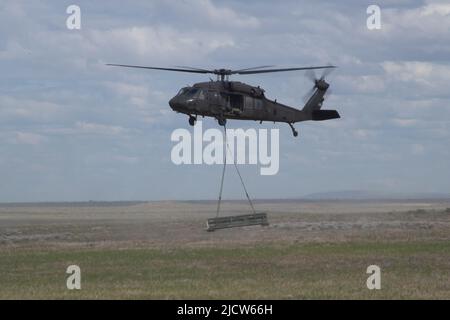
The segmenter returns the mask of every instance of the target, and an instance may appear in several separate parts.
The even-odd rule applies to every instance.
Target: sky
[[[172,132],[180,127],[190,130],[186,115],[174,113],[167,102],[181,87],[208,80],[208,76],[200,75],[106,67],[105,63],[135,64],[166,67],[181,66],[234,69],[266,65],[285,67],[321,65],[331,63],[339,67],[327,78],[332,90],[323,107],[338,110],[342,118],[330,121],[297,123],[299,137],[294,138],[287,124],[229,121],[229,128],[280,129],[280,171],[274,176],[261,176],[259,165],[241,165],[241,173],[253,198],[295,198],[311,193],[344,190],[368,190],[398,193],[437,192],[450,194],[450,1],[383,0],[379,1],[224,1],[202,0],[170,1],[20,1],[0,0],[0,202],[216,199],[218,193],[221,171],[221,165],[176,165],[169,158],[174,144],[170,139]],[[303,96],[313,86],[301,71],[275,74],[237,76],[231,79],[262,86],[266,91],[266,96],[297,108],[303,108]],[[224,198],[239,199],[244,196],[236,173],[230,168],[225,176]],[[66,25],[68,5],[77,4],[81,10],[81,30],[69,30]],[[377,4],[381,10],[381,30],[367,29],[367,6]],[[204,118],[204,129],[218,127],[216,120]]]

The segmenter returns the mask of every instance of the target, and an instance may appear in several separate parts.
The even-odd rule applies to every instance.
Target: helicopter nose
[[[182,104],[179,98],[177,97],[173,97],[169,102],[169,106],[174,110],[178,110],[182,108]]]

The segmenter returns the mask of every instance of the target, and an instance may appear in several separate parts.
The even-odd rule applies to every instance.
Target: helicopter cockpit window
[[[199,89],[195,88],[191,88],[193,89],[189,89],[186,93],[187,96],[192,97],[193,97],[198,93]]]
[[[204,90],[196,88],[191,88],[182,93],[189,99],[194,99],[205,100],[206,98],[206,96]]]
[[[200,100],[205,100],[205,94],[204,90],[199,90],[197,94],[197,98]]]
[[[178,95],[178,96],[183,94],[187,92],[188,90],[189,92],[189,88],[184,88],[180,89],[177,95]]]

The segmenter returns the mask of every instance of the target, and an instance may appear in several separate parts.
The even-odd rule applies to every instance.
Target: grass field
[[[185,299],[246,299],[265,298],[278,299],[331,298],[335,299],[406,298],[428,299],[433,298],[450,298],[450,262],[448,258],[450,243],[446,242],[425,243],[364,243],[273,245],[265,245],[242,248],[155,249],[95,250],[12,250],[3,252],[0,264],[0,297],[8,299],[23,298],[82,298]],[[80,266],[82,274],[82,290],[67,291],[65,269],[72,263]],[[366,286],[366,267],[373,263],[382,267],[382,290],[368,290]]]
[[[348,208],[349,213],[331,214],[327,212],[291,213],[272,215],[270,228],[251,227],[237,230],[225,230],[213,233],[204,232],[196,222],[195,214],[163,223],[153,217],[146,219],[140,218],[130,225],[129,219],[117,219],[97,213],[101,218],[74,221],[72,211],[68,220],[64,219],[64,211],[60,207],[53,216],[48,216],[53,209],[40,208],[38,213],[22,208],[18,212],[6,207],[3,213],[4,220],[0,228],[0,277],[0,299],[209,299],[358,299],[450,299],[450,211],[443,209],[394,211],[389,207],[374,213]],[[72,264],[80,265],[82,290],[67,290],[65,269]],[[368,290],[366,268],[374,264],[381,268],[381,290]],[[105,213],[119,209],[103,208]],[[82,209],[91,214],[97,209]],[[179,233],[177,238],[171,233],[174,229]],[[15,215],[18,219],[15,223],[10,217]],[[120,213],[132,209],[121,208]]]

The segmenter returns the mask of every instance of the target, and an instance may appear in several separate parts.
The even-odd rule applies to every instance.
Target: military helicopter
[[[237,70],[223,69],[210,70],[188,67],[165,68],[117,64],[106,64],[110,66],[169,71],[203,74],[215,74],[217,77],[216,81],[202,82],[182,88],[169,102],[170,107],[175,111],[189,116],[189,124],[194,127],[198,116],[216,118],[220,126],[225,126],[227,119],[252,120],[263,122],[268,121],[288,123],[294,136],[299,136],[293,125],[294,123],[308,120],[319,121],[340,118],[339,113],[335,110],[321,110],[325,95],[330,85],[325,81],[325,77],[335,66],[331,65],[323,66],[273,69],[272,66],[263,66]],[[264,89],[235,81],[229,81],[229,77],[234,74],[241,75],[271,73],[276,72],[297,71],[306,69],[315,86],[310,90],[308,101],[301,110],[287,106],[265,97]],[[324,71],[321,77],[317,78],[314,73],[314,69],[323,69]]]

